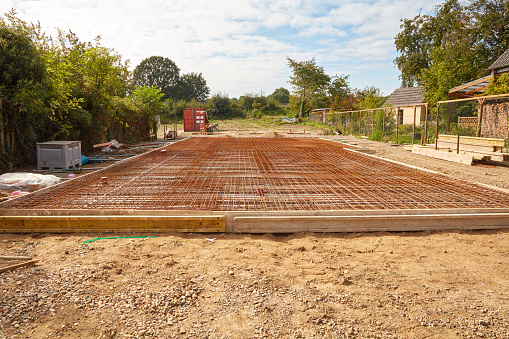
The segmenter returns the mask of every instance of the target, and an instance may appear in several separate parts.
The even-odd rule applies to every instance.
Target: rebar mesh
[[[424,209],[463,208],[509,208],[509,194],[479,185],[416,169],[344,149],[350,146],[320,139],[268,138],[190,138],[165,147],[166,155],[156,150],[88,175],[75,179],[38,195],[24,197],[0,207],[18,209],[63,209],[184,210],[252,211]],[[101,183],[100,177],[107,177],[107,184]]]

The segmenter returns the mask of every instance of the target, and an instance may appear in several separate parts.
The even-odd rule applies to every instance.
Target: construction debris
[[[60,178],[52,175],[46,175],[30,173],[20,172],[18,173],[5,173],[0,176],[0,189],[5,190],[25,192],[31,192],[54,185],[60,182]]]
[[[30,260],[32,261],[28,261],[13,265],[1,268],[0,269],[0,273],[12,270],[19,268],[28,266],[36,264],[39,261],[37,260]]]

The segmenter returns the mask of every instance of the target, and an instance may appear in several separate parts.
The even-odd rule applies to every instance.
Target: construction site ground
[[[39,261],[35,265],[0,273],[0,338],[141,338],[145,337],[212,338],[469,338],[505,338],[509,336],[509,230],[473,231],[456,231],[377,233],[310,233],[251,235],[241,234],[157,234],[155,238],[134,238],[154,234],[2,234],[0,238],[0,256],[31,256]],[[375,150],[378,156],[447,174],[452,180],[463,179],[509,189],[509,168],[489,163],[468,166],[412,154],[401,147],[347,136],[325,135],[323,129],[302,125],[276,125],[269,121],[233,121],[219,121],[219,136],[310,137],[330,138]],[[0,259],[0,268],[22,262]],[[124,238],[98,240],[85,244],[87,240],[113,236]],[[206,137],[181,132],[180,136]]]

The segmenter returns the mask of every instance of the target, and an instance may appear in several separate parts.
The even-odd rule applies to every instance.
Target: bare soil
[[[134,238],[153,234],[84,234],[66,235],[44,234],[2,234],[0,238],[0,255],[29,255],[40,261],[36,265],[0,273],[0,338],[237,338],[509,338],[509,229],[496,231],[471,231],[325,234],[309,233],[283,235],[205,234],[156,234],[154,238]],[[467,166],[412,154],[401,147],[344,136],[323,136],[323,130],[303,125],[272,125],[220,122],[220,136],[249,136],[324,137],[376,150],[378,156],[447,174],[452,180],[465,179],[509,189],[509,168],[487,163],[475,166]],[[0,268],[20,262],[0,259]],[[127,238],[103,239],[84,244],[88,240],[111,236]]]

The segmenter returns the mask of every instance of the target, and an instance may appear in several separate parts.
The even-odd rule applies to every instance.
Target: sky
[[[220,93],[235,99],[246,93],[268,95],[281,86],[291,90],[290,79],[291,71],[286,57],[299,61],[315,59],[316,64],[323,67],[327,75],[349,75],[348,82],[352,88],[378,87],[386,96],[400,86],[399,71],[393,61],[398,56],[393,39],[399,31],[402,18],[414,18],[419,13],[432,13],[434,7],[444,1],[424,0],[235,0],[85,0],[0,0],[2,15],[14,7],[19,18],[27,22],[38,22],[47,34],[57,37],[57,28],[74,32],[81,41],[94,41],[95,37],[101,36],[101,45],[113,49],[130,61],[131,69],[150,56],[162,56],[173,60],[183,73],[201,73],[211,90],[211,94]]]

